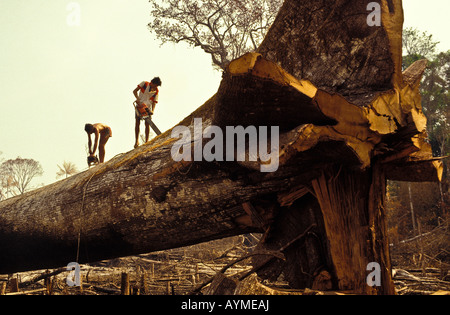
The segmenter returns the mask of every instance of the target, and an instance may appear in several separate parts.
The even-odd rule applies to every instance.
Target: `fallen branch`
[[[316,227],[316,224],[312,224],[302,233],[280,248],[277,252],[282,252],[292,245],[296,242],[303,238],[312,228]],[[261,263],[254,267],[249,271],[240,276],[238,279],[240,281],[244,279],[251,274],[258,271],[259,270],[274,259],[275,257],[272,256]]]
[[[47,290],[47,288],[40,288],[42,289],[37,289],[25,291],[15,292],[4,294],[7,295],[25,295],[35,293],[43,292]]]
[[[267,255],[272,257],[265,260],[260,264],[254,267],[249,271],[245,273],[237,279],[240,281],[247,277],[247,276],[260,269],[275,258],[285,259],[282,253],[283,251],[302,238],[313,228],[317,225],[313,224],[307,228],[304,232],[286,244],[276,251],[271,251],[257,252],[246,255],[237,259],[223,267],[218,273],[223,273],[229,268],[235,264],[241,261],[254,256],[263,255]],[[204,287],[209,284],[213,281],[214,277],[212,277],[200,285],[188,294],[197,294]]]
[[[65,271],[67,271],[67,269],[66,267],[62,267],[50,272],[46,272],[36,277],[31,280],[20,283],[19,286],[20,288],[24,288],[39,281],[59,274]]]
[[[272,255],[277,258],[284,259],[284,255],[282,255],[282,253],[274,251],[275,252],[269,251],[266,251],[262,252],[257,252],[246,255],[238,258],[225,266],[219,271],[215,274],[219,273],[223,274],[228,269],[237,263],[254,256],[263,255]],[[215,276],[209,279],[201,284],[196,288],[189,293],[190,294],[196,294],[201,291],[202,287],[203,288],[212,282]]]
[[[428,236],[441,231],[447,229],[447,226],[445,225],[437,227],[431,231],[417,235],[411,238],[400,241],[399,242],[398,244],[405,244],[419,239],[423,237]],[[397,244],[390,244],[390,246],[394,246]]]

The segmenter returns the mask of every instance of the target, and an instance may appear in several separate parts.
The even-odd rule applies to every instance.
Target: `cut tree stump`
[[[65,266],[72,261],[86,262],[173,248],[244,233],[263,232],[262,250],[277,250],[303,234],[305,235],[283,251],[286,261],[276,259],[257,272],[269,279],[283,273],[293,288],[317,286],[366,294],[394,294],[384,211],[386,179],[417,181],[440,181],[442,174],[441,158],[433,157],[426,141],[426,119],[422,111],[419,84],[427,61],[418,61],[405,71],[401,72],[403,11],[401,0],[381,0],[381,26],[367,25],[367,3],[357,0],[286,0],[262,44],[255,53],[249,53],[231,62],[216,94],[179,124],[187,127],[193,137],[186,143],[191,149],[190,160],[174,161],[172,154],[174,144],[179,144],[181,135],[169,130],[142,146],[69,178],[0,203],[0,273]],[[261,154],[254,160],[254,143],[247,141],[246,152],[238,154],[236,146],[223,145],[223,157],[236,157],[231,161],[194,161],[197,150],[212,145],[199,128],[195,118],[201,118],[203,128],[213,125],[225,130],[227,126],[275,126],[279,127],[278,147],[269,140],[268,147],[274,146],[272,161],[279,167],[273,172],[260,172],[267,163]],[[371,261],[380,264],[381,286],[370,287],[366,284],[367,266]]]
[[[121,287],[120,292],[121,290],[121,295],[130,295],[130,285],[129,274],[125,272],[122,272],[121,277]]]

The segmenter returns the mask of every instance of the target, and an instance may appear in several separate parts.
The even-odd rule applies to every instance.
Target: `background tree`
[[[450,153],[450,148],[449,144],[450,138],[450,108],[449,106],[450,100],[448,91],[450,86],[450,51],[436,53],[436,47],[439,42],[434,40],[432,36],[426,32],[422,32],[413,28],[406,28],[403,33],[403,66],[407,67],[414,62],[420,59],[428,59],[429,63],[422,80],[420,89],[422,97],[422,107],[428,121],[427,126],[428,137],[435,156],[444,156]]]
[[[56,174],[57,174],[56,178],[58,179],[59,178],[65,176],[66,179],[67,177],[75,174],[78,173],[78,170],[75,164],[71,162],[64,161],[62,165],[62,167],[59,165],[57,165],[59,169]]]
[[[414,62],[424,58],[428,59],[432,59],[435,53],[437,44],[439,44],[439,42],[434,41],[432,35],[425,32],[421,32],[415,28],[410,27],[403,30],[402,38],[403,56],[403,68],[405,69],[410,66]]]
[[[428,132],[434,155],[439,156],[444,156],[450,153],[449,147],[450,115],[449,107],[450,103],[449,89],[450,85],[450,51],[439,53],[430,61],[423,80],[421,89],[422,95],[422,105],[428,120]]]
[[[408,28],[403,31],[403,69],[408,67],[414,62],[424,58],[429,61],[420,86],[422,108],[427,118],[427,126],[428,140],[432,147],[434,156],[447,156],[450,152],[450,109],[449,105],[450,101],[448,92],[450,84],[450,51],[444,52],[437,52],[437,41],[428,32],[422,32],[414,28]],[[419,233],[417,225],[421,224],[421,232],[426,232],[441,224],[445,220],[448,206],[448,173],[444,171],[442,183],[411,183],[390,181],[388,187],[388,220],[391,240],[403,240],[411,237]],[[444,159],[444,169],[448,171],[448,159]]]
[[[211,56],[214,68],[225,69],[229,62],[247,52],[256,50],[274,20],[283,0],[261,0],[257,1],[247,0],[169,0],[158,1],[150,0],[153,6],[151,13],[153,21],[148,24],[150,30],[164,43],[170,42],[174,43],[185,42],[192,46],[201,48]]]
[[[2,174],[2,178],[6,181],[10,190],[13,195],[23,194],[30,189],[30,184],[32,179],[43,174],[43,170],[41,165],[39,162],[32,159],[23,159],[18,156],[15,160],[11,159],[6,161],[1,165],[0,169],[0,174]]]
[[[450,51],[444,52],[436,53],[436,47],[439,42],[434,40],[432,36],[426,32],[421,32],[414,28],[406,28],[403,33],[403,67],[406,68],[417,60],[426,58],[429,62],[428,66],[421,83],[422,105],[425,114],[428,120],[427,128],[430,143],[433,148],[433,154],[436,156],[443,156],[448,154],[449,130],[449,113],[449,96],[448,92],[450,84]]]

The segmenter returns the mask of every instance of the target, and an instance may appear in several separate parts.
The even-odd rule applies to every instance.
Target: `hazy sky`
[[[160,46],[147,27],[150,17],[151,5],[145,0],[0,0],[0,149],[3,153],[0,158],[4,160],[17,157],[32,158],[40,162],[44,169],[44,175],[35,180],[35,184],[54,182],[59,165],[66,161],[74,162],[80,171],[86,169],[86,150],[87,136],[84,130],[84,124],[102,122],[112,127],[113,136],[106,145],[106,161],[118,154],[132,150],[134,142],[134,119],[132,90],[143,80],[150,80],[155,76],[160,76],[163,82],[154,118],[155,122],[162,131],[174,126],[214,94],[219,85],[222,74],[212,69],[210,57],[199,49],[193,49],[181,44]],[[442,51],[450,49],[449,25],[447,16],[450,11],[450,1],[444,0],[419,0],[404,0],[405,26],[412,26],[428,32],[441,42],[438,48]],[[68,6],[72,1],[80,7],[80,26],[72,26],[75,9]]]

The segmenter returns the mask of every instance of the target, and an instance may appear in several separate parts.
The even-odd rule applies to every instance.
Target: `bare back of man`
[[[98,145],[99,155],[99,162],[102,163],[104,162],[105,152],[105,146],[110,137],[112,137],[112,131],[110,127],[104,124],[100,123],[94,124],[85,124],[85,130],[88,134],[88,138],[89,156],[94,157]],[[94,145],[92,146],[91,134],[94,134],[95,138],[94,139]]]

